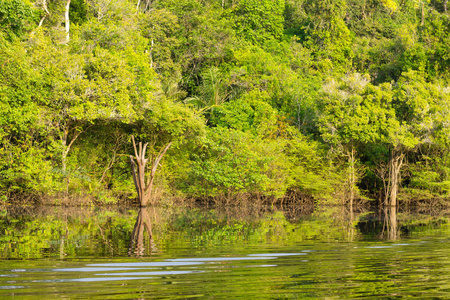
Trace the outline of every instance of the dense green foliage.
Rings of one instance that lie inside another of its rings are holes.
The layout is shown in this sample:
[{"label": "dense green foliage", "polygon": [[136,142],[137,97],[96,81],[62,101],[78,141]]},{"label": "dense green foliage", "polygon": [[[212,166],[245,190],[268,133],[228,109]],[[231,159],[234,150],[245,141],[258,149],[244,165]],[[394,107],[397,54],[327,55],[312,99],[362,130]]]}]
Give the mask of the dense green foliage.
[{"label": "dense green foliage", "polygon": [[170,196],[229,200],[237,196],[278,201],[288,194],[323,202],[352,204],[359,199],[378,199],[386,204],[431,198],[446,199],[450,192],[450,91],[449,82],[450,58],[450,18],[446,1],[350,0],[263,0],[223,0],[111,1],[95,0],[49,1],[0,0],[0,191],[4,200],[27,195],[39,200],[48,196],[59,199],[90,195],[94,201],[107,202],[135,196],[134,186],[129,169],[129,155],[133,153],[130,140],[133,134],[140,141],[149,142],[149,153],[155,156],[164,144],[173,143],[162,162],[155,183],[155,198]]}]

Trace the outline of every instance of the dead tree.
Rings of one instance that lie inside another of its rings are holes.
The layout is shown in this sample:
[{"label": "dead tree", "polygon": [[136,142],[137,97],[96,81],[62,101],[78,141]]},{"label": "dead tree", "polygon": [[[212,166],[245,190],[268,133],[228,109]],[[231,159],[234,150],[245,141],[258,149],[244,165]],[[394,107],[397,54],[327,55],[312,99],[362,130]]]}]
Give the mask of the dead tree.
[{"label": "dead tree", "polygon": [[145,207],[150,200],[151,202],[151,196],[154,179],[156,174],[157,168],[161,160],[173,142],[170,142],[163,148],[161,150],[155,158],[149,176],[145,182],[145,175],[146,167],[148,160],[145,156],[148,143],[142,144],[142,142],[139,142],[139,152],[135,142],[134,136],[132,136],[132,140],[135,154],[135,157],[130,155],[130,159],[131,169],[139,201],[141,207]]}]

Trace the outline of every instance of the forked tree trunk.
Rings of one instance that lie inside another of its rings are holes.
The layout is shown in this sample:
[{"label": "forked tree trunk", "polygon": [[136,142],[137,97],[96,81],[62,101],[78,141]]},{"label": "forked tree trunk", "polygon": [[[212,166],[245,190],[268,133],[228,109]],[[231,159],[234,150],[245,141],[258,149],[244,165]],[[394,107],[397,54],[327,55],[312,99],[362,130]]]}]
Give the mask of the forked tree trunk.
[{"label": "forked tree trunk", "polygon": [[135,154],[136,157],[130,156],[131,167],[133,178],[141,207],[147,206],[148,202],[151,201],[152,188],[158,165],[168,149],[171,146],[172,142],[168,143],[159,153],[154,160],[152,168],[146,182],[145,179],[145,172],[148,159],[145,158],[146,148],[147,150],[148,143],[142,144],[142,142],[139,142],[139,152],[135,142],[134,136],[132,136],[133,145]]}]

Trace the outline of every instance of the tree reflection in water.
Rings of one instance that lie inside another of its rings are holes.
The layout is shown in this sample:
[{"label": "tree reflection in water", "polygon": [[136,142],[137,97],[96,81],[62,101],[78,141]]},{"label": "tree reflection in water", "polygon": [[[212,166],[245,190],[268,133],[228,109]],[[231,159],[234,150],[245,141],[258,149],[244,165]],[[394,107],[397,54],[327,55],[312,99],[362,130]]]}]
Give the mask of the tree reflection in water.
[{"label": "tree reflection in water", "polygon": [[[397,240],[403,238],[407,235],[408,229],[408,225],[406,221],[414,218],[408,213],[404,214],[404,216],[410,216],[399,221],[398,216],[398,207],[392,206],[378,208],[378,212],[371,213],[361,217],[357,223],[356,227],[363,236],[367,238],[375,238],[383,240]],[[413,217],[418,218],[417,215]]]},{"label": "tree reflection in water", "polygon": [[397,207],[395,206],[391,206],[383,208],[385,216],[384,220],[383,233],[386,229],[386,239],[391,240],[395,240],[399,237],[398,232],[397,211]]},{"label": "tree reflection in water", "polygon": [[[131,236],[129,249],[127,254],[130,256],[135,256],[139,257],[145,255],[147,250],[147,254],[153,253],[157,250],[154,243],[153,238],[152,229],[149,212],[146,207],[142,207],[139,211],[133,231]],[[148,235],[148,239],[144,239],[145,231]]]}]

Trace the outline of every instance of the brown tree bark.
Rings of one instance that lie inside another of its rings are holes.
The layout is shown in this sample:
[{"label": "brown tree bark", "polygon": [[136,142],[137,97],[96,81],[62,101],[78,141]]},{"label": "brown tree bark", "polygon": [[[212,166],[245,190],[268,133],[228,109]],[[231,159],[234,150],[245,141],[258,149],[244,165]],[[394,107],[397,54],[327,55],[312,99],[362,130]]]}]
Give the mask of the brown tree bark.
[{"label": "brown tree bark", "polygon": [[400,182],[400,171],[403,164],[404,154],[400,149],[393,149],[391,152],[388,169],[389,174],[388,177],[388,182],[385,188],[385,205],[396,206],[397,204],[397,199],[398,189]]},{"label": "brown tree bark", "polygon": [[148,160],[145,156],[148,143],[142,144],[142,142],[139,142],[139,151],[137,148],[135,141],[134,136],[132,136],[133,145],[135,154],[136,157],[130,156],[130,161],[133,178],[140,203],[141,207],[145,207],[151,199],[152,190],[157,168],[161,160],[173,142],[169,142],[159,153],[155,159],[147,181],[145,181],[145,173],[146,167]]}]

